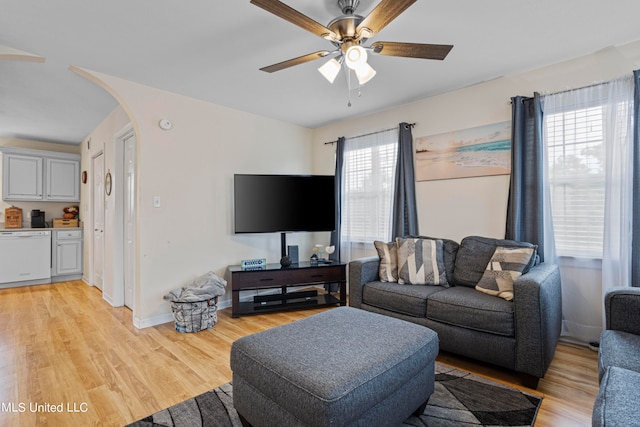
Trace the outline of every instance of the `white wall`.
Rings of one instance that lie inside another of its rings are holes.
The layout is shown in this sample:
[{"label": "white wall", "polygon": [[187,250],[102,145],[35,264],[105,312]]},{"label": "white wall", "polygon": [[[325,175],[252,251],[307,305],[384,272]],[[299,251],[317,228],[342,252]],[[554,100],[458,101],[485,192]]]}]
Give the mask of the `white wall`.
[{"label": "white wall", "polygon": [[[30,225],[30,220],[26,217],[31,214],[31,210],[38,209],[45,212],[45,218],[46,222],[52,222],[53,218],[62,218],[63,214],[63,208],[73,205],[73,203],[67,202],[27,202],[17,201],[7,202],[0,200],[0,228],[4,226],[4,217],[5,209],[13,205],[22,209],[23,220],[23,224]],[[78,154],[81,150],[77,146],[39,141],[16,138],[4,137],[0,137],[0,146],[23,148]],[[0,161],[0,190],[2,187],[2,162]],[[83,220],[82,214],[78,218]],[[2,159],[1,153],[0,160]]]},{"label": "white wall", "polygon": [[[168,292],[211,270],[224,277],[227,265],[234,265],[247,258],[267,258],[268,262],[278,262],[280,257],[280,234],[250,235],[234,235],[232,229],[232,189],[234,173],[310,173],[312,168],[311,147],[311,131],[301,127],[257,116],[85,70],[77,71],[100,84],[116,97],[133,124],[137,136],[138,266],[138,286],[134,310],[135,324],[142,326],[170,320],[170,305],[161,298]],[[113,152],[113,135],[122,128],[121,113],[112,113],[119,118],[111,123],[111,117],[87,137],[105,144],[106,153]],[[288,244],[299,244],[301,253],[310,253],[313,242],[311,233],[295,233],[288,236]],[[159,128],[158,123],[161,118],[172,120],[173,128],[167,132]],[[231,293],[229,288],[219,305],[229,304]],[[153,208],[153,196],[160,196],[161,208]],[[107,167],[113,170],[115,159],[107,155]],[[91,210],[88,197],[83,199],[83,210]],[[114,245],[107,241],[107,252],[112,254]],[[113,217],[118,213],[107,208],[108,216]],[[83,167],[89,167],[85,153]],[[113,286],[119,286],[115,276]]]},{"label": "white wall", "polygon": [[[80,211],[84,218],[84,259],[83,280],[89,284],[94,285],[92,274],[92,264],[93,250],[92,245],[94,225],[92,211],[94,180],[92,168],[92,161],[99,153],[103,153],[105,165],[105,170],[116,170],[116,160],[114,142],[114,135],[130,123],[130,119],[121,107],[117,107],[81,143],[82,161],[82,169],[87,171],[88,179],[87,183],[81,186],[81,202]],[[112,197],[105,198],[105,224],[104,243],[105,247],[104,258],[103,295],[106,300],[110,302],[118,301],[117,295],[122,294],[124,289],[117,289],[118,286],[122,287],[122,275],[116,257],[121,256],[114,243],[117,238],[111,231],[116,219],[115,204],[111,202],[116,198],[118,192],[114,192]]]},{"label": "white wall", "polygon": [[[609,49],[581,58],[513,76],[502,78],[396,107],[377,113],[315,129],[313,136],[314,172],[332,173],[334,169],[334,158],[335,146],[323,144],[342,136],[348,137],[397,126],[401,122],[416,123],[413,133],[414,138],[511,120],[510,98],[517,95],[530,96],[534,91],[548,93],[583,86],[621,76],[640,66],[640,41],[625,46]],[[458,241],[467,235],[475,234],[498,238],[504,236],[508,187],[508,176],[489,177],[417,182],[419,226],[422,234],[451,238]],[[361,101],[366,103],[366,91]]]},{"label": "white wall", "polygon": [[[520,93],[516,88],[498,81],[462,90],[428,98],[381,112],[317,129],[314,133],[314,172],[333,170],[335,146],[322,144],[341,136],[348,137],[397,126],[401,122],[416,123],[413,133],[414,138],[510,120],[510,110],[509,97]],[[416,187],[418,203],[419,225],[421,234],[450,238],[459,241],[462,237],[472,234],[501,237],[504,232],[506,197],[508,189],[508,176],[418,182]]]},{"label": "white wall", "polygon": [[[166,92],[87,70],[73,70],[104,87],[120,102],[133,124],[138,140],[138,283],[134,313],[136,324],[142,326],[168,320],[169,305],[161,300],[166,292],[210,270],[224,276],[227,265],[236,264],[243,258],[267,257],[269,262],[277,262],[279,255],[279,235],[234,236],[232,232],[231,205],[232,177],[234,173],[334,173],[334,146],[323,144],[340,136],[351,136],[396,126],[401,121],[415,122],[414,137],[418,137],[509,120],[511,116],[510,97],[517,95],[530,95],[533,91],[552,92],[617,77],[640,66],[640,42],[626,46],[605,50],[589,56],[429,98],[370,115],[311,130]],[[503,238],[508,187],[508,176],[417,182],[418,212],[421,233],[459,240],[472,234]],[[329,236],[301,234],[289,235],[289,243],[301,245],[301,254],[309,252],[314,242]],[[121,122],[96,129],[96,135],[104,133],[106,151],[120,128]],[[171,131],[163,131],[157,126],[160,118],[168,118],[175,124]],[[590,287],[588,300],[600,301],[598,285]],[[161,208],[152,208],[153,196],[161,196]],[[228,289],[220,305],[228,304],[231,295]]]},{"label": "white wall", "polygon": [[[502,78],[396,107],[377,113],[323,127],[315,130],[313,135],[314,173],[334,171],[334,146],[323,144],[342,136],[348,137],[397,126],[401,122],[416,123],[413,133],[413,138],[511,120],[510,98],[517,95],[530,96],[536,91],[544,94],[584,86],[629,74],[635,69],[640,68],[640,40],[624,46],[608,49],[580,58],[512,76]],[[479,235],[497,238],[504,238],[509,182],[509,176],[498,176],[423,182],[417,182],[417,197],[420,234],[448,238],[458,241],[469,235]],[[589,274],[584,282],[573,284],[577,292],[565,294],[565,299],[578,297],[584,302],[583,321],[587,326],[579,339],[590,341],[601,327],[600,323],[602,308],[601,282],[599,274]],[[567,260],[566,269],[584,268],[584,264],[571,268],[571,260]],[[367,102],[365,92],[361,102]]]}]

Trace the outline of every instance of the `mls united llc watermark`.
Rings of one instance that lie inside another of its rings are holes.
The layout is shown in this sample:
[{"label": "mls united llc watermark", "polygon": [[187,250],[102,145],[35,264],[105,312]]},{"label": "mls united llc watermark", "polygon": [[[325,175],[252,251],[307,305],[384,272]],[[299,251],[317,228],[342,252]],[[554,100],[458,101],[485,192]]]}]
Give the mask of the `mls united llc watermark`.
[{"label": "mls united llc watermark", "polygon": [[0,412],[5,413],[86,413],[89,409],[87,402],[70,402],[52,403],[46,402],[42,403],[32,402],[0,402]]}]

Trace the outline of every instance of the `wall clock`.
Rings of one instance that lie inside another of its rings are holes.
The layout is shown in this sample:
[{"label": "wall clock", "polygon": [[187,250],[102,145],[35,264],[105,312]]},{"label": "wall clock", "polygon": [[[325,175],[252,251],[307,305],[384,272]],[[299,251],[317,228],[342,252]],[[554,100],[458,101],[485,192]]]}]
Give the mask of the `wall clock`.
[{"label": "wall clock", "polygon": [[107,196],[111,196],[110,195],[112,191],[112,177],[110,171],[108,171],[105,178],[105,192]]}]

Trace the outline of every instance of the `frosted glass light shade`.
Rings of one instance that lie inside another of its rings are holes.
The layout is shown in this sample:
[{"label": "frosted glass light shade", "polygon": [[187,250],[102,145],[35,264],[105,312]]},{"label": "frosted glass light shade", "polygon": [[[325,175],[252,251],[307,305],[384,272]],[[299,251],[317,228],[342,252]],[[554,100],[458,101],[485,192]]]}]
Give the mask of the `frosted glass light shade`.
[{"label": "frosted glass light shade", "polygon": [[317,69],[330,83],[333,83],[340,70],[341,66],[339,62],[334,58],[333,58]]},{"label": "frosted glass light shade", "polygon": [[367,58],[367,53],[365,49],[360,46],[352,46],[347,49],[345,56],[345,63],[350,69],[355,70],[363,64],[366,64]]},{"label": "frosted glass light shade", "polygon": [[372,79],[376,75],[376,71],[366,62],[359,66],[355,70],[356,75],[358,80],[361,85],[363,85]]}]

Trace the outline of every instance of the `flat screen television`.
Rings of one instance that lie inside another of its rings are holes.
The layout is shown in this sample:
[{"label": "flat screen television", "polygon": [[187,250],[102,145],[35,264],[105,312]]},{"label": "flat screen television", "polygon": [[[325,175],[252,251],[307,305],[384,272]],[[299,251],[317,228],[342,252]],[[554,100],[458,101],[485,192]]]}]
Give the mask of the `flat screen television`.
[{"label": "flat screen television", "polygon": [[234,174],[234,229],[236,233],[310,232],[331,231],[335,230],[335,209],[334,176],[318,175],[266,175]]}]

